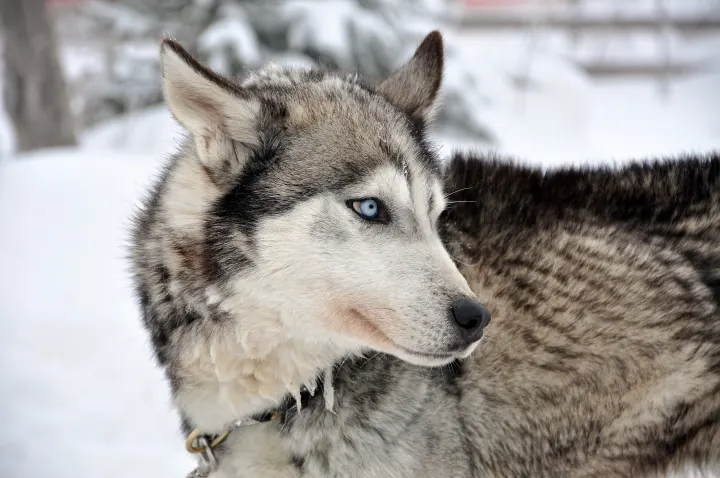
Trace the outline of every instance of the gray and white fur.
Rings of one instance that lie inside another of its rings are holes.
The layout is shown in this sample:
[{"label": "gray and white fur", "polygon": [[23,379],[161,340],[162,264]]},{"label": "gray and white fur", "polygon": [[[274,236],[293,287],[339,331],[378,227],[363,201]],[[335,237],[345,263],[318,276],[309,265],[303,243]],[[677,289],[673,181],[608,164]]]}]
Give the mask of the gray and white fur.
[{"label": "gray and white fur", "polygon": [[[443,167],[424,131],[436,107],[443,69],[441,34],[432,32],[405,65],[377,86],[334,72],[269,67],[240,82],[214,74],[169,39],[161,47],[164,90],[169,109],[190,135],[169,163],[137,215],[132,242],[132,268],[145,323],[185,429],[218,434],[234,421],[288,404],[283,419],[236,430],[216,450],[221,467],[211,477],[652,477],[689,466],[720,466],[720,161],[718,154],[634,163],[620,168],[573,168],[544,172],[507,159],[459,153]],[[458,322],[458,302],[486,305],[493,319],[484,332]],[[320,389],[298,409],[292,403],[302,386]],[[382,212],[376,217],[363,216],[363,201],[371,199]]]}]

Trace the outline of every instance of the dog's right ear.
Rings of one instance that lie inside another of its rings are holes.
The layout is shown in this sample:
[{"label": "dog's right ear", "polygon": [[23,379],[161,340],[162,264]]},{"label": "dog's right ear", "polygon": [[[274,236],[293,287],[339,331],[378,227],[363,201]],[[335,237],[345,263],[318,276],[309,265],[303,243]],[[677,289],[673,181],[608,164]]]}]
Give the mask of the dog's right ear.
[{"label": "dog's right ear", "polygon": [[253,97],[232,81],[217,74],[199,63],[179,44],[172,40],[167,39],[162,42],[161,51],[161,65],[164,95],[172,115],[194,136],[200,159],[209,165],[216,159],[225,155],[232,146],[233,140],[252,146],[258,142],[257,121],[260,109],[260,101]]}]

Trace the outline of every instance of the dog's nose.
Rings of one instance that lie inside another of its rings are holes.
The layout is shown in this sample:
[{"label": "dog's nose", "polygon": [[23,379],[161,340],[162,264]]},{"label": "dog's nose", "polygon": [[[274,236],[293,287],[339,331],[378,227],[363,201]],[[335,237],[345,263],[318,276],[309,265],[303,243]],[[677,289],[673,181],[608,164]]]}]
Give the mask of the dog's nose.
[{"label": "dog's nose", "polygon": [[484,328],[489,324],[491,316],[487,308],[477,301],[467,298],[463,298],[454,302],[451,307],[451,311],[453,320],[464,340],[469,344],[478,340],[482,337]]}]

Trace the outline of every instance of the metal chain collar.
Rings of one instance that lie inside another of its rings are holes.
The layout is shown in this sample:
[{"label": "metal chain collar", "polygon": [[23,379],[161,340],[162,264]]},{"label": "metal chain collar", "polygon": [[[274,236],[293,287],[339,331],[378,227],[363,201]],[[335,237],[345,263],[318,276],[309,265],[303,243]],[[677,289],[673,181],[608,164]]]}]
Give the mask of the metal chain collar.
[{"label": "metal chain collar", "polygon": [[[214,453],[212,444],[206,436],[201,436],[194,440],[200,446],[196,448],[202,448],[202,451],[196,452],[198,455],[198,459],[199,463],[196,469],[190,472],[187,476],[187,478],[207,478],[211,472],[217,470],[218,466],[218,463]],[[224,434],[226,438],[229,431]]]},{"label": "metal chain collar", "polygon": [[[197,468],[189,473],[186,478],[207,478],[210,473],[218,469],[218,461],[213,450],[215,448],[225,441],[232,431],[238,428],[262,423],[264,422],[252,419],[245,420],[236,422],[232,425],[224,432],[216,436],[203,434],[202,435],[199,428],[194,429],[188,436],[185,443],[187,451],[198,456],[198,464]],[[267,421],[280,420],[281,414],[278,412],[268,415]]]},{"label": "metal chain collar", "polygon": [[[202,434],[199,428],[194,429],[188,436],[185,443],[186,449],[189,453],[198,455],[198,466],[185,477],[188,478],[207,478],[211,472],[216,471],[219,467],[217,458],[213,450],[218,446],[225,441],[232,431],[238,428],[281,419],[284,415],[283,411],[278,410],[270,413],[267,413],[256,419],[250,418],[233,423],[227,430],[217,435]],[[326,408],[330,404],[329,410],[332,410],[333,397],[331,386],[328,394],[327,388],[325,391]],[[300,390],[301,396],[304,395],[314,396],[315,388],[309,389],[303,385]],[[330,376],[331,368],[326,371],[326,382],[331,383]],[[299,411],[302,400],[300,396],[295,400]]]}]

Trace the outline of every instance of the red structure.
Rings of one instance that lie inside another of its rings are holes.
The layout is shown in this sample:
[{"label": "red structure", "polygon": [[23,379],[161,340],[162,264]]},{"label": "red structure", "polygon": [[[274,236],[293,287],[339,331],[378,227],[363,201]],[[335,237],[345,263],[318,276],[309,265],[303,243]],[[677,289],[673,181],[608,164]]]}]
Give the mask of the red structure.
[{"label": "red structure", "polygon": [[480,7],[491,6],[489,7],[504,6],[518,5],[520,4],[527,3],[527,0],[461,0],[466,6],[475,7]]}]

